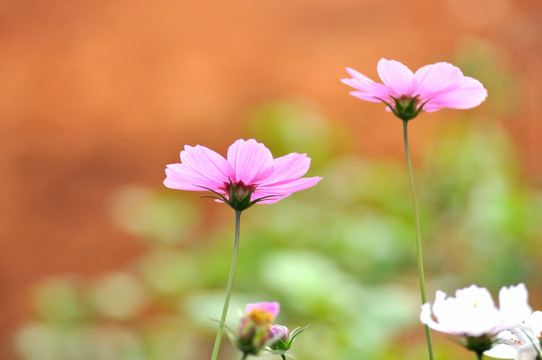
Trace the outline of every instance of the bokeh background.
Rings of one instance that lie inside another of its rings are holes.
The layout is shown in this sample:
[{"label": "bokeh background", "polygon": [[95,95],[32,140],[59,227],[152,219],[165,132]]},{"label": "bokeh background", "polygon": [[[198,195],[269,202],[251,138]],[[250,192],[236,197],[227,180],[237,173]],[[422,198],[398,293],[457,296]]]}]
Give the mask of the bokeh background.
[{"label": "bokeh background", "polygon": [[[540,309],[542,282],[540,278],[542,191],[542,122],[539,109],[542,98],[542,3],[538,0],[370,0],[148,1],[100,0],[0,1],[0,356],[7,360],[208,359],[217,325],[208,319],[219,317],[233,238],[233,213],[229,208],[200,199],[199,195],[162,188],[165,164],[176,162],[184,144],[203,144],[223,154],[234,139],[254,137],[263,142],[278,156],[291,152],[306,152],[314,160],[310,174],[324,176],[320,185],[271,206],[258,205],[244,214],[239,269],[228,323],[235,328],[237,313],[246,302],[279,300],[283,309],[278,321],[292,328],[312,324],[293,349],[298,359],[424,358],[423,331],[416,320],[419,308],[410,199],[402,149],[401,124],[378,104],[365,103],[348,95],[349,89],[340,82],[348,65],[377,80],[376,63],[382,57],[399,60],[413,69],[439,61],[450,61],[486,85],[490,98],[477,109],[462,111],[447,110],[420,116],[409,126],[421,205],[429,299],[437,288],[448,292],[475,283],[496,292],[501,286],[525,282],[530,290],[532,307]],[[436,334],[436,354],[440,360],[471,356],[447,339]],[[238,358],[226,341],[222,351],[223,359]]]}]

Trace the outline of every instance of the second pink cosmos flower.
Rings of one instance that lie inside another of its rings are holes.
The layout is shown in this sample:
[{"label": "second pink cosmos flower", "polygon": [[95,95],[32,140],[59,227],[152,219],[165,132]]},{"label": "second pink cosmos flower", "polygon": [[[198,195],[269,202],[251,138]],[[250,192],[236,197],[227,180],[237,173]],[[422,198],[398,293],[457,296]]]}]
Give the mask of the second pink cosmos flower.
[{"label": "second pink cosmos flower", "polygon": [[414,73],[405,65],[397,61],[382,58],[378,63],[377,70],[383,83],[377,83],[364,75],[350,68],[345,69],[353,78],[342,79],[343,83],[357,89],[349,94],[366,101],[386,103],[394,113],[397,107],[397,101],[406,108],[413,100],[414,110],[433,112],[445,108],[466,109],[476,107],[486,99],[487,91],[478,80],[464,75],[459,68],[451,64],[443,62],[423,66]]},{"label": "second pink cosmos flower", "polygon": [[310,159],[304,154],[293,153],[277,158],[273,158],[271,151],[264,145],[253,139],[245,140],[239,139],[229,147],[226,158],[212,150],[200,145],[194,147],[188,146],[180,153],[181,163],[167,165],[164,186],[174,189],[193,191],[212,191],[236,210],[242,210],[251,205],[256,201],[262,203],[274,203],[298,191],[312,187],[320,181],[322,177],[313,177],[303,178],[310,166]]}]

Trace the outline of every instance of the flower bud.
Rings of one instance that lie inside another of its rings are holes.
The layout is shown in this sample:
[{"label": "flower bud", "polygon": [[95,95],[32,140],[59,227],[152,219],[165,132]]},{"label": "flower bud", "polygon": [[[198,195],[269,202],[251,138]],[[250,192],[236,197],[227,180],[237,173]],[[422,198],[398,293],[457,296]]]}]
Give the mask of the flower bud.
[{"label": "flower bud", "polygon": [[246,307],[246,315],[242,317],[238,330],[236,342],[237,347],[246,354],[256,354],[265,347],[273,339],[274,335],[271,324],[274,320],[279,311],[279,304],[275,302],[272,303],[262,302],[260,303],[248,304]]},{"label": "flower bud", "polygon": [[276,324],[270,327],[270,331],[272,335],[269,346],[273,350],[281,350],[283,351],[288,350],[290,343],[290,334],[289,329],[285,326]]},{"label": "flower bud", "polygon": [[288,340],[289,336],[289,330],[286,326],[275,324],[276,325],[271,326],[270,330],[273,334],[273,338],[278,339],[285,341]]}]

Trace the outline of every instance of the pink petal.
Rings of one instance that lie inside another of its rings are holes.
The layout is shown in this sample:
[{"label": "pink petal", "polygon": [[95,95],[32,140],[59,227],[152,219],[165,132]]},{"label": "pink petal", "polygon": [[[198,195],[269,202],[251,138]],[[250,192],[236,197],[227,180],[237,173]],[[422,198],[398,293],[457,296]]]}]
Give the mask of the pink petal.
[{"label": "pink petal", "polygon": [[382,84],[375,82],[364,75],[351,68],[346,68],[347,72],[354,78],[348,79],[340,79],[343,83],[356,89],[360,92],[351,92],[350,94],[354,96],[358,97],[364,100],[376,102],[381,101],[378,99],[386,100],[390,94],[393,94],[393,90]]},{"label": "pink petal", "polygon": [[407,67],[398,61],[383,59],[378,62],[377,69],[379,75],[384,84],[393,90],[394,94],[391,94],[395,97],[399,97],[402,95],[410,96],[416,90],[416,81],[413,72]]},{"label": "pink petal", "polygon": [[311,159],[304,154],[291,153],[287,155],[274,159],[274,172],[260,184],[266,184],[280,182],[285,180],[296,179],[306,174],[310,166]]},{"label": "pink petal", "polygon": [[268,203],[275,202],[282,198],[286,197],[294,192],[304,190],[317,184],[322,179],[321,177],[301,178],[308,170],[310,165],[310,159],[304,154],[291,153],[285,156],[275,159],[275,171],[271,176],[260,183],[253,195],[253,199],[274,194],[274,196],[262,203]]},{"label": "pink petal", "polygon": [[251,198],[253,200],[258,199],[269,196],[268,198],[258,201],[259,204],[271,204],[283,199],[291,195],[292,193],[280,195],[275,195],[271,193],[263,192],[258,192],[256,191]]},{"label": "pink petal", "polygon": [[416,71],[415,76],[417,83],[417,89],[416,94],[419,95],[422,101],[447,91],[455,90],[461,86],[464,76],[459,68],[448,63],[442,62],[424,66]]},{"label": "pink petal", "polygon": [[320,177],[311,177],[307,178],[300,178],[293,180],[270,184],[262,184],[258,186],[256,191],[263,193],[263,192],[275,195],[283,195],[288,194],[306,189],[316,185],[322,178]]},{"label": "pink petal", "polygon": [[261,189],[258,186],[251,196],[251,200],[255,201],[254,200],[266,197],[266,199],[257,201],[261,204],[269,204],[274,203],[286,197],[290,196],[293,192],[278,191],[275,189]]},{"label": "pink petal", "polygon": [[[316,185],[322,178],[320,177],[311,177],[309,178],[292,178],[283,180],[279,182],[263,183],[258,186],[252,195],[252,200],[267,196],[271,196],[270,198],[259,202],[263,204],[268,203],[273,203],[286,197],[297,191],[301,191]],[[297,174],[304,173],[306,172],[304,164],[303,166],[298,167]],[[285,161],[290,159],[283,157]]]},{"label": "pink petal", "polygon": [[166,169],[166,178],[164,181],[164,185],[170,188],[194,191],[205,191],[201,187],[212,189],[218,191],[223,184],[228,182],[228,178],[233,172],[230,165],[222,156],[211,150],[202,146],[198,145],[194,147],[186,146],[184,150],[180,153],[181,163],[173,164],[168,165]]},{"label": "pink petal", "polygon": [[423,108],[423,111],[428,112],[434,112],[442,109],[444,107],[433,103],[432,104],[430,100],[429,102],[426,103]]},{"label": "pink petal", "polygon": [[470,77],[464,77],[462,82],[458,88],[438,95],[428,102],[433,106],[436,106],[459,109],[466,109],[475,107],[481,104],[487,98],[487,91],[479,81]]},{"label": "pink petal", "polygon": [[249,313],[255,310],[269,313],[272,315],[273,319],[277,316],[280,311],[280,304],[277,302],[261,302],[257,303],[247,304],[245,308],[246,312]]},{"label": "pink petal", "polygon": [[233,182],[239,182],[241,181],[247,185],[256,183],[272,174],[274,168],[273,161],[273,157],[269,149],[268,149],[262,144],[257,142],[253,139],[246,140],[240,139],[229,147],[227,155],[227,159],[233,168],[234,174]]},{"label": "pink petal", "polygon": [[388,97],[388,96],[377,97],[372,94],[362,93],[364,92],[358,91],[353,91],[349,93],[349,94],[353,96],[366,101],[375,102],[381,102],[382,100],[387,101]]},{"label": "pink petal", "polygon": [[182,164],[191,169],[193,173],[199,174],[203,177],[213,180],[218,183],[227,183],[229,177],[233,175],[233,170],[227,161],[218,153],[203,146],[198,145],[194,147],[185,146],[185,150],[180,154]]},{"label": "pink petal", "polygon": [[206,177],[199,173],[195,172],[184,164],[168,164],[165,171],[166,173],[166,178],[163,183],[166,187],[174,189],[192,191],[206,191],[205,187],[214,191],[223,192],[221,189],[223,182],[217,182]]}]

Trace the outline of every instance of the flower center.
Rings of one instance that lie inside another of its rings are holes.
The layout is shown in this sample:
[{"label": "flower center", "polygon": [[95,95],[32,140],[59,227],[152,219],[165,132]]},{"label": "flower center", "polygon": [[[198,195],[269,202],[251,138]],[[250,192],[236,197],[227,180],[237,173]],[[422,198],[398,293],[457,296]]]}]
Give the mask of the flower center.
[{"label": "flower center", "polygon": [[266,324],[267,324],[273,321],[273,314],[268,311],[263,310],[259,309],[253,309],[248,315],[252,321],[253,320],[256,323],[261,325]]}]

